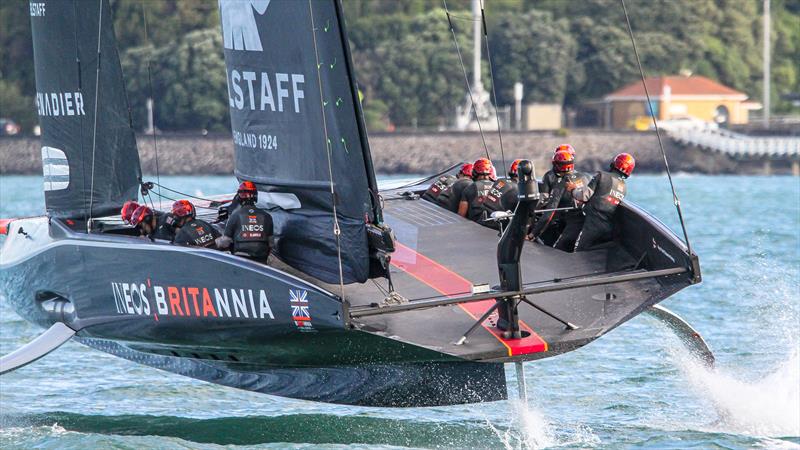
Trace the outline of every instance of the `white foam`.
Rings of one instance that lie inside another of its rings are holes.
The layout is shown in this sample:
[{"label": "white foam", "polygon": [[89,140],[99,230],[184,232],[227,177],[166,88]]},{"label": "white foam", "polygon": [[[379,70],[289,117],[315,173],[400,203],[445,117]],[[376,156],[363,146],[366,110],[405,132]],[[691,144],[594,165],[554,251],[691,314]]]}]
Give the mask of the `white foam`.
[{"label": "white foam", "polygon": [[725,369],[711,370],[687,358],[680,359],[680,365],[693,387],[714,405],[720,417],[718,425],[721,431],[758,436],[784,437],[791,436],[800,436],[800,356],[796,348],[791,355],[781,365],[759,380],[753,381],[742,380],[741,375]]}]

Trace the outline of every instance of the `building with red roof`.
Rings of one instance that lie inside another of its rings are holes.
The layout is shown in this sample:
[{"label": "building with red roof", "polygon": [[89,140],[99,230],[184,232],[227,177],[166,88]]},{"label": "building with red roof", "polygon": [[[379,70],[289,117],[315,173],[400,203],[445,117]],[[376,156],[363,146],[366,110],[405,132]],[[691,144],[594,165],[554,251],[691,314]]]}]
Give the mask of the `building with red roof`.
[{"label": "building with red roof", "polygon": [[749,102],[746,94],[721,84],[706,77],[694,75],[682,75],[678,76],[663,76],[646,78],[645,83],[651,99],[650,109],[647,105],[647,98],[641,81],[634,82],[603,97],[604,113],[604,122],[607,127],[618,129],[632,128],[637,129],[647,129],[652,123],[650,118],[653,113],[660,120],[682,119],[686,118],[717,123],[724,126],[730,124],[743,124],[748,122],[749,110],[762,108],[760,104]]}]

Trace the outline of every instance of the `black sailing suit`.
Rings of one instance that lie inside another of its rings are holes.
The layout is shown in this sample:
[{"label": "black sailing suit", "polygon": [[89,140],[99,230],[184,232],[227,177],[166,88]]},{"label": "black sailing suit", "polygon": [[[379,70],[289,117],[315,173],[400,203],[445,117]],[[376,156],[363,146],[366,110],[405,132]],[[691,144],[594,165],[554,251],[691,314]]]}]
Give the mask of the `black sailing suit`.
[{"label": "black sailing suit", "polygon": [[216,248],[215,239],[220,237],[220,233],[212,226],[207,222],[196,218],[181,226],[177,232],[174,241],[175,244],[210,248]]},{"label": "black sailing suit", "polygon": [[172,242],[175,237],[175,218],[171,213],[159,212],[154,212],[156,219],[156,224],[152,232],[147,237],[152,240],[156,239],[169,241]]},{"label": "black sailing suit", "polygon": [[[544,212],[532,231],[533,236],[542,236],[543,241],[548,243],[553,242],[554,247],[563,250],[572,250],[574,242],[582,227],[584,219],[583,213],[579,208],[567,211],[558,211]],[[581,187],[586,187],[590,181],[589,176],[583,173],[574,171],[560,174],[551,170],[544,175],[540,192],[548,194],[548,198],[537,207],[537,209],[578,208],[571,192],[566,190],[566,183],[571,182],[576,184],[576,188]]]},{"label": "black sailing suit", "polygon": [[462,195],[466,188],[472,185],[473,181],[469,178],[466,177],[458,179],[444,191],[440,193],[437,200],[439,205],[457,214]]},{"label": "black sailing suit", "polygon": [[439,204],[439,198],[441,194],[456,182],[456,177],[452,175],[443,175],[438,178],[426,191],[421,197],[426,200],[434,203]]},{"label": "black sailing suit", "polygon": [[572,192],[575,199],[586,203],[584,207],[585,220],[581,231],[576,240],[574,251],[583,251],[598,243],[609,241],[613,238],[613,216],[617,207],[624,198],[627,192],[624,174],[615,171],[611,172],[601,171],[596,174],[587,187],[583,188],[577,188]]},{"label": "black sailing suit", "polygon": [[485,217],[486,212],[483,206],[485,199],[492,187],[494,183],[492,180],[486,179],[481,180],[477,180],[463,191],[461,200],[465,200],[469,205],[467,214],[467,218],[477,222],[482,221]]},{"label": "black sailing suit", "polygon": [[[499,211],[515,211],[518,201],[518,189],[517,184],[509,180],[496,180],[493,184],[487,194],[484,198],[482,203],[487,219],[493,213]],[[495,220],[482,222],[483,225],[497,229],[501,228],[499,222]]]},{"label": "black sailing suit", "polygon": [[241,253],[260,261],[266,261],[270,253],[269,239],[273,234],[273,222],[270,214],[251,203],[245,203],[232,213],[226,225],[224,235],[233,240],[233,254]]}]

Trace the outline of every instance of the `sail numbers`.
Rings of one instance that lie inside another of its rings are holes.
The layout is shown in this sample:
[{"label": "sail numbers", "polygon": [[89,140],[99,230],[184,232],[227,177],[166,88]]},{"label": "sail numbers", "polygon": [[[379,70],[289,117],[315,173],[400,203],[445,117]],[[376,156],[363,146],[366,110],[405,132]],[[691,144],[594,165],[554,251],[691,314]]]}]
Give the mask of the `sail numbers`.
[{"label": "sail numbers", "polygon": [[277,136],[269,134],[252,133],[244,132],[244,133],[237,130],[233,130],[233,138],[236,146],[254,149],[265,150],[278,150]]}]

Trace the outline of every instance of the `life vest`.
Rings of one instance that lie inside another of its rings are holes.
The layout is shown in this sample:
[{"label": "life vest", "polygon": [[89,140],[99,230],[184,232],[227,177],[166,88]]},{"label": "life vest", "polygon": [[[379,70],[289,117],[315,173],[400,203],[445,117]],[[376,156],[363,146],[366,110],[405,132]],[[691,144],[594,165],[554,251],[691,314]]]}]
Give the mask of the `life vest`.
[{"label": "life vest", "polygon": [[535,237],[540,236],[547,228],[551,223],[562,221],[583,220],[583,214],[581,209],[577,209],[577,205],[572,196],[571,192],[566,190],[566,183],[571,182],[575,184],[577,188],[584,187],[590,182],[588,176],[582,173],[573,171],[562,176],[560,176],[551,170],[546,173],[542,179],[543,187],[543,191],[549,193],[548,201],[540,203],[537,209],[551,210],[559,208],[564,208],[575,207],[576,209],[568,211],[549,211],[543,212],[532,229],[531,234]]},{"label": "life vest", "polygon": [[175,237],[175,219],[174,214],[168,213],[156,212],[156,225],[149,237],[152,239],[166,240],[172,242]]},{"label": "life vest", "polygon": [[270,255],[270,245],[269,240],[273,233],[273,224],[272,217],[266,212],[251,204],[243,204],[237,210],[233,212],[225,227],[225,235],[233,240],[233,253],[245,254],[254,259],[264,261]]},{"label": "life vest", "polygon": [[436,203],[438,203],[438,199],[440,195],[456,182],[456,177],[451,175],[443,175],[438,178],[426,191],[422,196],[423,199]]},{"label": "life vest", "polygon": [[436,202],[441,206],[453,212],[457,212],[462,195],[465,189],[469,187],[474,182],[468,178],[459,178],[455,182],[442,192],[439,195]]},{"label": "life vest", "polygon": [[[473,187],[475,191],[475,195],[467,199],[469,203],[468,218],[474,221],[483,220],[486,211],[483,204],[492,187],[494,182],[490,180],[478,180],[474,182]],[[472,187],[469,192],[472,194]]]},{"label": "life vest", "polygon": [[614,213],[617,207],[624,198],[627,192],[624,178],[620,175],[604,171],[600,171],[595,176],[595,186],[593,195],[585,206],[584,211],[587,216],[593,216],[611,222]]},{"label": "life vest", "polygon": [[215,247],[215,239],[220,236],[220,233],[208,223],[199,219],[193,219],[182,226],[176,234],[174,244],[211,248]]},{"label": "life vest", "polygon": [[506,211],[515,207],[516,205],[509,204],[509,193],[515,191],[516,186],[507,180],[497,180],[491,187],[484,198],[482,203],[488,217],[495,211]]}]

